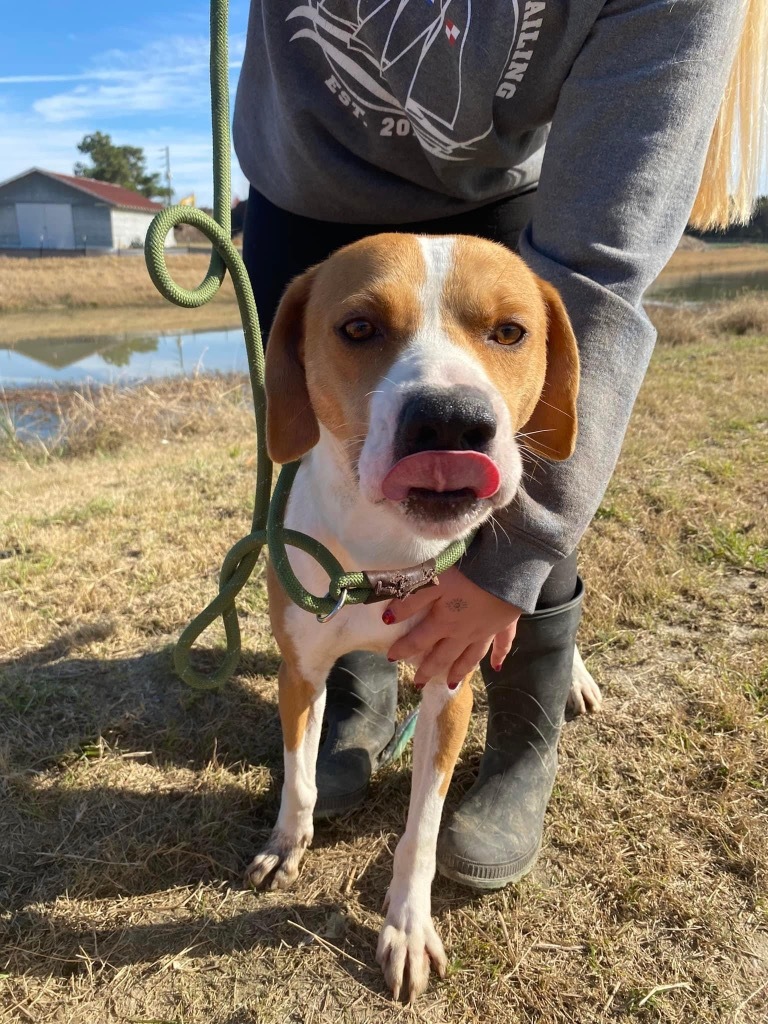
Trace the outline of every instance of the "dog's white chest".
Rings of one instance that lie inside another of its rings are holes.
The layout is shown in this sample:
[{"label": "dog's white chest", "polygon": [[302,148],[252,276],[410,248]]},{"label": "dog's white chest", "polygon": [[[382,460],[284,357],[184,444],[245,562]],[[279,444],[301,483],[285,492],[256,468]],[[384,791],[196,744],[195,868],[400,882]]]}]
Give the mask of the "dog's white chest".
[{"label": "dog's white chest", "polygon": [[[320,623],[315,616],[292,603],[285,609],[284,626],[295,646],[302,670],[311,676],[330,667],[340,655],[352,650],[366,650],[384,653],[423,617],[423,613],[399,624],[385,625],[381,618],[387,602],[346,606],[328,622]],[[380,536],[367,545],[362,523],[356,521],[355,510],[337,506],[335,513],[352,535],[342,543],[337,533],[326,525],[333,512],[326,507],[326,501],[338,500],[338,495],[323,495],[315,467],[302,466],[297,476],[286,513],[285,526],[314,537],[328,547],[347,571],[403,567],[397,563],[405,558],[412,562],[433,556],[433,551],[403,550],[403,543],[391,545],[400,549],[387,556],[387,538]],[[328,576],[316,560],[300,549],[288,548],[290,563],[301,584],[310,592],[322,598],[328,591]]]}]

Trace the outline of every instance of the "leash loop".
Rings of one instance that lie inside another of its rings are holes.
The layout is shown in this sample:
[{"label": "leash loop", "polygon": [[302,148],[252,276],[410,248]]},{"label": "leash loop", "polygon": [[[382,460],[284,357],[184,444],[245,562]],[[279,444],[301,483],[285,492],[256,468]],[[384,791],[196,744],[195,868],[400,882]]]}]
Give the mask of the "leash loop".
[{"label": "leash loop", "polygon": [[[288,498],[300,462],[283,466],[270,502],[273,467],[266,448],[266,403],[264,387],[264,354],[257,310],[250,281],[240,253],[231,241],[231,193],[229,117],[228,0],[212,0],[210,16],[211,41],[210,62],[214,182],[214,217],[195,208],[175,206],[162,210],[152,221],[145,241],[145,260],[152,281],[166,299],[188,309],[202,306],[216,295],[227,271],[231,274],[244,331],[256,427],[257,470],[251,531],[231,548],[222,565],[217,596],[184,629],[174,649],[174,667],[183,681],[196,690],[219,690],[236,670],[241,651],[241,636],[235,599],[250,577],[264,545],[268,545],[271,564],[285,592],[297,604],[326,623],[345,606],[391,598],[385,587],[395,586],[395,597],[427,584],[414,581],[414,571],[428,582],[461,558],[472,538],[454,543],[435,559],[434,569],[425,574],[423,566],[386,573],[346,572],[330,550],[313,538],[283,527]],[[211,243],[211,257],[206,275],[196,289],[181,288],[173,279],[166,264],[165,239],[175,226],[187,223],[201,231]],[[223,662],[208,675],[191,665],[191,646],[218,617],[222,620],[227,641]],[[285,546],[296,547],[313,557],[329,576],[328,594],[324,598],[311,594],[301,584],[291,567]]]}]

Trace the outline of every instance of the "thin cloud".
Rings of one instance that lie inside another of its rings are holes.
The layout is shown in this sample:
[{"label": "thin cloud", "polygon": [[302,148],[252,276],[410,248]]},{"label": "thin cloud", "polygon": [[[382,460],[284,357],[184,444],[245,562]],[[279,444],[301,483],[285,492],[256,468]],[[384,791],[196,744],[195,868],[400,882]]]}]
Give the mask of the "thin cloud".
[{"label": "thin cloud", "polygon": [[69,82],[80,81],[96,77],[95,73],[90,74],[49,75],[45,74],[33,75],[0,76],[0,84],[28,84]]},{"label": "thin cloud", "polygon": [[[179,111],[189,112],[207,104],[207,82],[209,43],[206,36],[171,36],[154,40],[135,50],[113,48],[95,58],[92,67],[69,74],[51,75],[47,73],[0,77],[0,84],[31,85],[35,84],[78,83],[74,89],[38,98],[31,108],[49,124],[100,116],[120,117],[142,112]],[[231,71],[239,69],[244,46],[244,36],[235,34],[230,41],[230,50],[234,59],[228,64]]]},{"label": "thin cloud", "polygon": [[48,122],[58,122],[109,117],[122,117],[142,112],[156,112],[183,109],[187,112],[198,109],[203,110],[207,107],[207,98],[190,78],[182,80],[165,75],[156,75],[135,80],[123,85],[100,85],[96,88],[80,85],[73,90],[36,101],[32,109]]},{"label": "thin cloud", "polygon": [[[96,81],[138,81],[144,76],[145,72],[141,71],[117,69],[85,72],[74,74],[39,74],[8,76],[0,76],[0,85],[7,84],[39,84]],[[161,68],[157,70],[158,74],[165,76],[184,75],[208,70],[208,63],[200,64]],[[232,70],[239,70],[242,61],[230,61],[228,67]]]}]

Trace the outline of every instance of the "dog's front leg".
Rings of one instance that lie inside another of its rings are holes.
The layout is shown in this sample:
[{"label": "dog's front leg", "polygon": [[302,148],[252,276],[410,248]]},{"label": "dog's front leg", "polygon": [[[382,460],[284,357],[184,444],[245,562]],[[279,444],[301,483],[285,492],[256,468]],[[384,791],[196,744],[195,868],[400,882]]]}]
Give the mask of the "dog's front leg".
[{"label": "dog's front leg", "polygon": [[442,978],[446,967],[446,958],[442,943],[434,927],[431,916],[431,887],[436,865],[436,844],[444,800],[458,755],[466,735],[472,704],[472,692],[468,676],[455,691],[449,690],[445,682],[429,682],[424,689],[414,742],[414,759],[411,796],[406,829],[395,851],[393,876],[386,900],[387,917],[379,938],[377,959],[395,999],[402,993],[411,1002],[427,988],[431,962]]},{"label": "dog's front leg", "polygon": [[313,837],[313,814],[317,794],[315,773],[325,700],[325,674],[316,682],[308,681],[295,666],[283,661],[278,674],[279,706],[284,746],[284,779],[278,820],[266,846],[253,860],[246,872],[245,883],[253,887],[286,888],[296,879],[301,860]]}]

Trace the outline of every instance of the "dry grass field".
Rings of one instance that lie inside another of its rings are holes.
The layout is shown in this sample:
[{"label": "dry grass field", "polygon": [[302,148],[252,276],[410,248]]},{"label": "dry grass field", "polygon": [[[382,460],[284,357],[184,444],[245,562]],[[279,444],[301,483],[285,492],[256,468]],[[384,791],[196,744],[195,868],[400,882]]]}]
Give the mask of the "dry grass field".
[{"label": "dry grass field", "polygon": [[[70,311],[70,324],[73,310],[110,310],[145,307],[160,309],[168,306],[149,279],[142,255],[130,256],[101,256],[95,257],[24,259],[0,257],[0,314],[49,311]],[[768,247],[759,245],[740,246],[711,246],[701,251],[678,250],[664,272],[676,278],[687,275],[734,273],[765,269],[768,262]],[[208,264],[208,256],[198,253],[190,254],[169,252],[168,265],[178,283],[185,287],[194,287],[204,277]],[[228,305],[237,322],[234,292],[228,278],[213,303],[221,308]]]},{"label": "dry grass field", "polygon": [[[278,807],[281,747],[276,705],[277,652],[267,625],[262,565],[240,604],[245,653],[236,679],[220,694],[197,695],[175,680],[169,650],[179,631],[214,593],[221,556],[247,528],[254,470],[250,412],[241,381],[220,378],[158,383],[127,391],[59,398],[65,423],[58,444],[21,446],[8,426],[0,455],[0,1019],[17,1023],[258,1024],[415,1020],[431,1022],[762,1024],[768,1017],[768,521],[766,482],[768,459],[768,311],[756,300],[749,308],[726,307],[707,315],[657,310],[661,335],[614,480],[582,549],[587,596],[581,648],[606,697],[600,716],[568,725],[541,858],[531,877],[500,893],[478,897],[438,877],[433,908],[450,960],[449,974],[410,1010],[388,1000],[374,958],[382,899],[407,808],[410,758],[379,773],[363,811],[320,827],[296,887],[288,893],[254,894],[241,888],[241,871],[270,828]],[[449,795],[451,805],[469,785],[481,750],[484,701],[478,687],[478,710]],[[199,656],[211,665],[222,639],[214,629]],[[404,684],[403,706],[415,699]]]},{"label": "dry grass field", "polygon": [[160,307],[117,307],[110,309],[53,310],[0,314],[0,345],[4,346],[36,339],[86,340],[98,337],[123,337],[127,340],[139,336],[156,336],[161,333],[170,334],[236,328],[240,326],[240,317],[236,303],[215,299],[199,309],[187,309],[167,303]]},{"label": "dry grass field", "polygon": [[[233,287],[228,275],[215,299],[199,309],[180,308],[166,301],[153,286],[142,255],[73,258],[21,259],[0,256],[0,342],[7,344],[34,338],[60,338],[131,335],[142,333],[223,329],[240,326],[240,319]],[[209,258],[201,254],[172,254],[168,255],[168,266],[177,283],[184,287],[194,287],[205,277]]]},{"label": "dry grass field", "polygon": [[673,255],[664,271],[664,275],[677,276],[696,275],[741,273],[764,270],[768,261],[768,246],[759,244],[749,245],[710,245],[701,250],[691,250],[681,247]]},{"label": "dry grass field", "polygon": [[[161,308],[168,303],[157,291],[148,275],[143,255],[138,253],[130,256],[96,256],[92,257],[24,259],[0,256],[0,313],[7,313],[56,309],[60,310],[152,306]],[[209,260],[205,254],[175,254],[169,251],[167,264],[177,283],[183,287],[195,287],[205,275]],[[227,276],[215,301],[235,301],[231,282]]]}]

